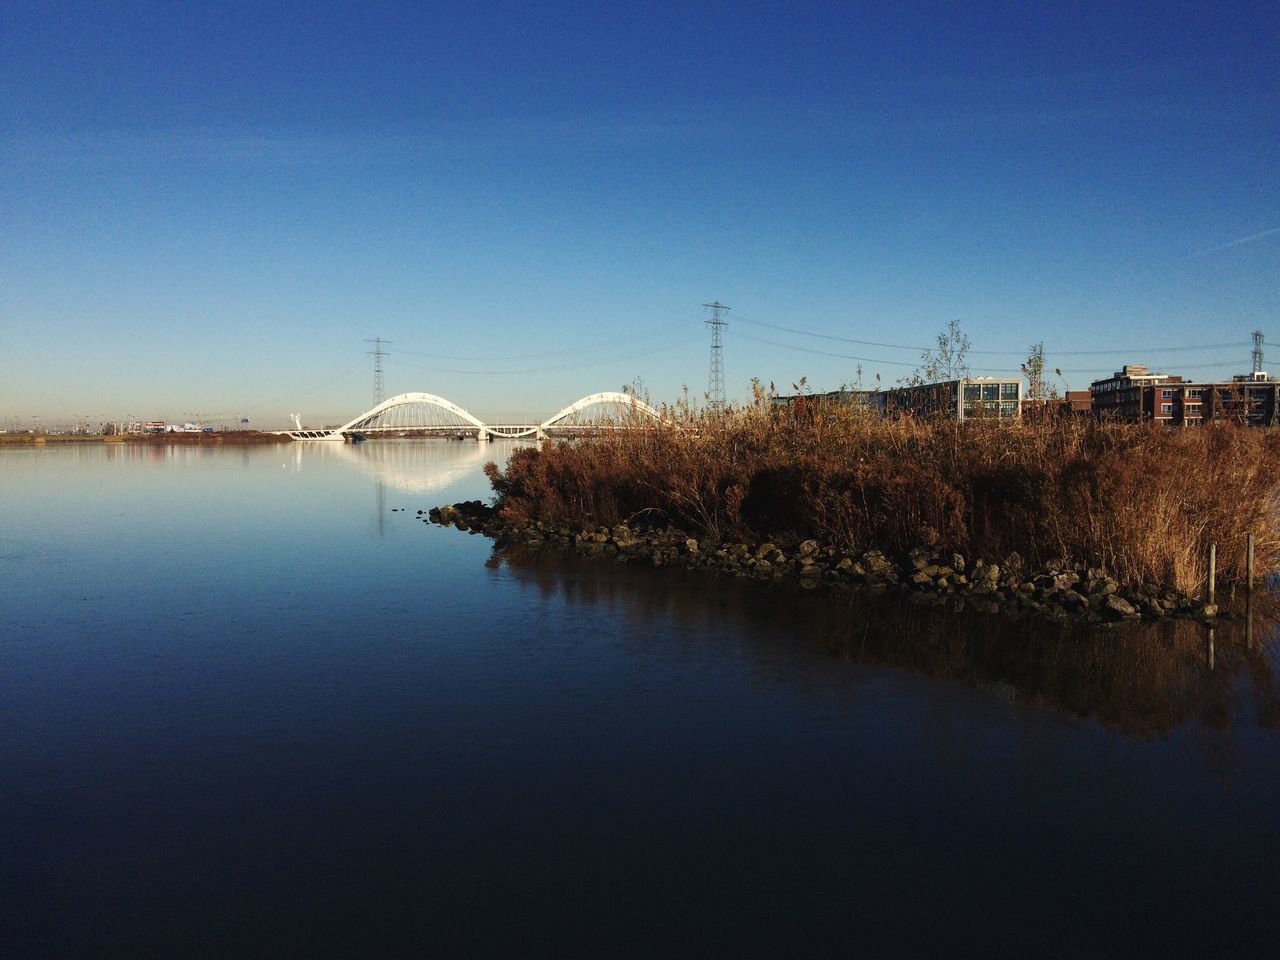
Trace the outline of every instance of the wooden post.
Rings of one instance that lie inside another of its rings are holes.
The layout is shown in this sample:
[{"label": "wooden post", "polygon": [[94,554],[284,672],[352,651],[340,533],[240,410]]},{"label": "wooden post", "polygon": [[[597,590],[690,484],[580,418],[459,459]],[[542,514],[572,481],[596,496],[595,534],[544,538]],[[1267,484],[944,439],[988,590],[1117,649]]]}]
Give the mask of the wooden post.
[{"label": "wooden post", "polygon": [[1206,588],[1206,605],[1213,605],[1215,601],[1216,561],[1216,543],[1210,545],[1209,550],[1209,559],[1208,576]]},{"label": "wooden post", "polygon": [[1248,533],[1246,541],[1246,575],[1247,593],[1251,595],[1254,583],[1254,534]]},{"label": "wooden post", "polygon": [[1207,632],[1206,651],[1206,661],[1208,670],[1212,672],[1215,668],[1215,643],[1214,628],[1209,628]]}]

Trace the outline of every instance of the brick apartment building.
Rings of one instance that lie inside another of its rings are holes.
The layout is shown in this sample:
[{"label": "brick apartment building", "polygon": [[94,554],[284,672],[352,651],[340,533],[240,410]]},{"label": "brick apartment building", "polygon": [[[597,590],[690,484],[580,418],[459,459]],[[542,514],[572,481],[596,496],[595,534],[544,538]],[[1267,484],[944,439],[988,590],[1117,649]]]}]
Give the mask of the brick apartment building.
[{"label": "brick apartment building", "polygon": [[[1144,364],[1128,364],[1108,378],[1095,381],[1090,386],[1091,413],[1102,418],[1131,421],[1148,420],[1172,426],[1191,426],[1210,420],[1230,420],[1257,425],[1274,426],[1280,416],[1280,383],[1261,370],[1234,376],[1231,381],[1209,382],[1190,382],[1180,376],[1150,372]],[[1072,412],[1077,412],[1077,404],[1072,404]]]}]

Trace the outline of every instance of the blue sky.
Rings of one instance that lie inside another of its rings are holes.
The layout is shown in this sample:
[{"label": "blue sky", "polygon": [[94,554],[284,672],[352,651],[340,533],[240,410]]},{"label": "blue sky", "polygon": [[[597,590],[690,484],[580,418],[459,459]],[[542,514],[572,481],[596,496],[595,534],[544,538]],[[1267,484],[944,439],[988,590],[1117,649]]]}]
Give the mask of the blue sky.
[{"label": "blue sky", "polygon": [[370,405],[374,382],[366,338],[387,338],[386,389],[436,392],[484,416],[545,415],[584,394],[641,380],[657,401],[706,390],[710,341],[701,304],[715,298],[732,306],[723,351],[729,398],[746,399],[752,376],[787,389],[804,375],[819,390],[852,381],[861,356],[865,381],[903,377],[951,318],[971,337],[974,370],[1013,371],[1035,341],[1073,389],[1129,361],[1204,378],[1247,370],[1250,331],[1263,329],[1280,370],[1280,4],[1261,3],[515,4],[66,4],[12,0],[0,7],[0,426],[42,418],[244,414],[267,426],[298,410],[310,421],[345,419]]}]

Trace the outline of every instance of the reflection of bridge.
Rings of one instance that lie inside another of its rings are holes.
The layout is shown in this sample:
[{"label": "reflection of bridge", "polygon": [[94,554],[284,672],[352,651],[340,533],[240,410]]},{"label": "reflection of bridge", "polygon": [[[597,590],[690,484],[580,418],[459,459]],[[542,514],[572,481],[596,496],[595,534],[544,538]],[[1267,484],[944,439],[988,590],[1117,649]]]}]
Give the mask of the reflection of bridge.
[{"label": "reflection of bridge", "polygon": [[545,438],[554,434],[577,434],[606,429],[620,429],[638,425],[644,418],[661,419],[659,412],[634,396],[618,392],[601,392],[584,397],[540,423],[486,424],[466,410],[439,396],[416,392],[399,394],[381,403],[340,427],[318,430],[297,429],[278,432],[300,440],[342,440],[360,437],[413,435],[472,436],[482,441],[494,438]]}]

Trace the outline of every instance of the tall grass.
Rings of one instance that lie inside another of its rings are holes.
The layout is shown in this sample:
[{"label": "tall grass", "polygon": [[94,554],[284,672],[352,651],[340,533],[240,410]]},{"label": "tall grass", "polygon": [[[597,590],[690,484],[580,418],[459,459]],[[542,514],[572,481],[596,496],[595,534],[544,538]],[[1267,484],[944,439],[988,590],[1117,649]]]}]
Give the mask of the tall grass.
[{"label": "tall grass", "polygon": [[841,549],[903,552],[918,546],[998,560],[1015,552],[1037,567],[1050,560],[1100,567],[1124,583],[1168,586],[1194,594],[1206,580],[1208,546],[1217,543],[1219,581],[1228,584],[1244,580],[1245,534],[1253,532],[1259,572],[1280,567],[1277,491],[1280,487],[1280,431],[1223,424],[1187,429],[1064,418],[1018,423],[880,418],[854,408],[801,403],[791,412],[772,411],[762,402],[720,418],[681,411],[669,422],[516,452],[503,472],[491,464],[486,468],[503,514],[510,520],[610,526],[623,521],[672,525],[709,540],[775,541],[784,547],[812,537]]}]

